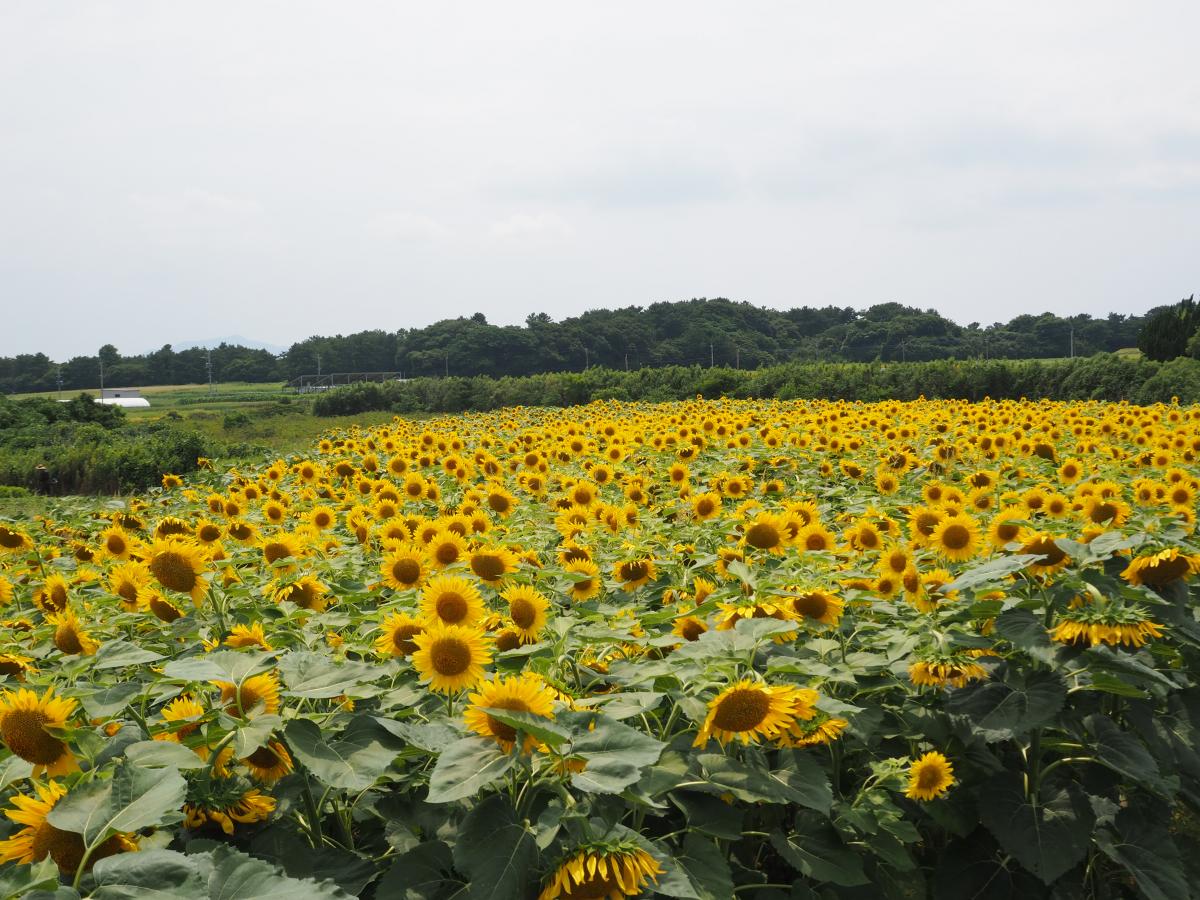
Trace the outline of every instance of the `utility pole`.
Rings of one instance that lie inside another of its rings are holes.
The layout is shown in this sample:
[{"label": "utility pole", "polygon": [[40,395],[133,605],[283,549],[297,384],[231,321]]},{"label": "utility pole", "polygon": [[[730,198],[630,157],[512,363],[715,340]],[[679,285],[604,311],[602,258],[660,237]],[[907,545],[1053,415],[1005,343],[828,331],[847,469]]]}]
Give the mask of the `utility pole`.
[{"label": "utility pole", "polygon": [[104,367],[102,355],[98,354],[100,384],[101,395],[103,398],[104,382]]},{"label": "utility pole", "polygon": [[211,348],[206,348],[206,367],[209,391],[210,395],[214,392],[213,383],[213,374],[212,365]]},{"label": "utility pole", "polygon": [[59,366],[56,371],[56,377],[58,392],[58,398],[60,402],[62,399],[62,392],[64,380],[63,378],[61,366]]},{"label": "utility pole", "polygon": [[321,355],[318,350],[316,354],[317,368],[317,374],[321,376]]},{"label": "utility pole", "polygon": [[710,368],[715,366],[714,344],[710,341]]},{"label": "utility pole", "polygon": [[1074,359],[1074,328],[1073,323],[1070,326],[1069,339],[1069,343],[1070,351],[1069,349],[1070,358]]},{"label": "utility pole", "polygon": [[624,366],[626,371],[630,370],[629,369],[628,352],[627,350],[624,355]]},{"label": "utility pole", "polygon": [[584,348],[585,354],[585,370],[590,367],[590,352],[589,348],[585,346]]},{"label": "utility pole", "polygon": [[446,353],[444,357],[444,376],[448,378],[448,353]]}]

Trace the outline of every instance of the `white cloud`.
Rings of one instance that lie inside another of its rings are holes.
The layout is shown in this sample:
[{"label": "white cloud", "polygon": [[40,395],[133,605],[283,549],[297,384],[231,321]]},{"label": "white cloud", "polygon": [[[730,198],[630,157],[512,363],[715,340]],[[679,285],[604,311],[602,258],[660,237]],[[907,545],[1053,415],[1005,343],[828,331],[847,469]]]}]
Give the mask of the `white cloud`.
[{"label": "white cloud", "polygon": [[369,220],[366,225],[366,232],[369,236],[387,240],[410,241],[431,241],[444,239],[451,235],[451,229],[444,223],[426,215],[404,211],[392,211],[377,215]]},{"label": "white cloud", "polygon": [[571,237],[574,232],[570,224],[559,215],[552,212],[540,212],[536,213],[517,213],[492,224],[489,230],[490,237],[496,241],[517,243],[524,242],[542,242]]}]

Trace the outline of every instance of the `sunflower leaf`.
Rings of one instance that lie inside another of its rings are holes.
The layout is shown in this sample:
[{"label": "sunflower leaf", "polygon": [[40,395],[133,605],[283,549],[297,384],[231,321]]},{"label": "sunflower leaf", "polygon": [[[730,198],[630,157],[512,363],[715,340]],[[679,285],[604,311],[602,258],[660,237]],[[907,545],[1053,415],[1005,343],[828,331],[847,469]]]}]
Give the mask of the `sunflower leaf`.
[{"label": "sunflower leaf", "polygon": [[515,764],[515,756],[501,753],[495,742],[481,737],[467,737],[452,743],[441,752],[431,775],[427,800],[431,803],[443,803],[472,797],[481,789],[507,772]]},{"label": "sunflower leaf", "polygon": [[509,799],[500,795],[492,795],[474,807],[460,825],[453,851],[455,868],[469,878],[469,900],[506,900],[527,895],[530,887],[530,874],[536,869],[539,855],[534,835],[518,821]]},{"label": "sunflower leaf", "polygon": [[391,736],[369,717],[361,716],[353,719],[348,727],[337,737],[326,739],[321,729],[316,723],[306,719],[295,719],[288,723],[285,734],[293,754],[320,780],[331,787],[352,791],[360,791],[371,787],[388,768],[399,753]]},{"label": "sunflower leaf", "polygon": [[87,846],[93,847],[115,832],[132,832],[142,828],[176,822],[182,817],[180,811],[186,796],[186,782],[175,768],[145,768],[127,760],[121,763],[110,780],[96,780],[74,789],[56,805],[47,816],[48,821],[57,828],[82,835]]},{"label": "sunflower leaf", "polygon": [[595,729],[579,731],[571,746],[572,756],[584,758],[586,769],[573,775],[572,784],[578,789],[594,793],[617,793],[638,781],[644,768],[657,762],[666,744],[644,733],[602,714],[594,718]]},{"label": "sunflower leaf", "polygon": [[278,666],[288,690],[286,695],[299,698],[326,699],[353,692],[355,688],[379,678],[380,670],[377,666],[351,661],[335,664],[330,657],[308,651],[291,651],[279,658]]},{"label": "sunflower leaf", "polygon": [[550,746],[558,746],[570,738],[570,732],[550,719],[530,712],[496,708],[482,708],[482,712],[496,720],[536,739]]},{"label": "sunflower leaf", "polygon": [[1095,815],[1083,792],[1073,783],[1036,807],[1026,798],[1019,775],[1007,778],[995,778],[985,784],[980,793],[980,817],[983,824],[992,834],[1003,849],[1014,857],[1027,869],[1048,885],[1070,869],[1086,855],[1095,819]]}]

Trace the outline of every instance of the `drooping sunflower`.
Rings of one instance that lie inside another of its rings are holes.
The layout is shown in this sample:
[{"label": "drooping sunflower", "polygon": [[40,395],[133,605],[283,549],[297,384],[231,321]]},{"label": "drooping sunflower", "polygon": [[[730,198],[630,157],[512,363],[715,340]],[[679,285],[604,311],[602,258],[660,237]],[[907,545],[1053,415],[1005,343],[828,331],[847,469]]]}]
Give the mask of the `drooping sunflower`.
[{"label": "drooping sunflower", "polygon": [[0,653],[0,675],[23,683],[26,675],[37,671],[32,658],[13,652]]},{"label": "drooping sunflower", "polygon": [[418,649],[412,638],[424,631],[425,626],[421,621],[407,614],[398,612],[390,614],[382,623],[381,632],[374,644],[375,651],[383,656],[408,657]]},{"label": "drooping sunflower", "polygon": [[258,789],[243,790],[234,786],[234,794],[221,800],[211,797],[204,803],[186,803],[183,810],[185,827],[194,830],[199,829],[210,823],[218,826],[226,835],[233,836],[237,824],[252,824],[267,820],[276,808],[276,799],[262,794]]},{"label": "drooping sunflower", "polygon": [[942,795],[955,783],[952,764],[940,752],[930,751],[912,763],[909,769],[909,783],[905,796],[911,799],[929,801]]},{"label": "drooping sunflower", "polygon": [[559,865],[539,895],[538,900],[620,900],[641,894],[649,882],[657,883],[659,875],[665,872],[655,859],[637,844],[631,842],[605,843],[580,846]]},{"label": "drooping sunflower", "polygon": [[403,590],[419,587],[429,575],[432,567],[430,557],[424,546],[414,543],[404,543],[394,547],[384,555],[381,564],[381,572],[384,584],[395,590]]},{"label": "drooping sunflower", "polygon": [[[4,811],[8,818],[23,827],[10,838],[0,842],[0,862],[14,862],[21,865],[39,862],[49,856],[58,867],[61,876],[68,878],[75,875],[84,859],[86,848],[82,834],[59,829],[48,822],[47,817],[60,800],[67,795],[66,789],[56,781],[51,780],[44,785],[34,784],[35,795],[17,794],[11,798],[12,807]],[[87,861],[88,871],[97,861],[119,853],[136,850],[137,846],[130,835],[119,833],[108,838],[91,852]]]},{"label": "drooping sunflower", "polygon": [[1037,532],[1025,536],[1024,541],[1018,553],[1038,555],[1040,559],[1030,564],[1027,568],[1030,573],[1041,575],[1053,573],[1063,568],[1070,562],[1070,558],[1064,550],[1057,544],[1054,536],[1044,532]]},{"label": "drooping sunflower", "polygon": [[314,575],[308,574],[295,579],[286,578],[277,578],[264,589],[275,603],[290,602],[300,608],[316,612],[322,612],[327,608],[329,588]]},{"label": "drooping sunflower", "polygon": [[484,677],[484,666],[491,663],[491,653],[485,633],[481,629],[452,625],[434,624],[412,638],[418,649],[412,653],[412,661],[421,678],[435,692],[452,693],[477,685]]},{"label": "drooping sunflower", "polygon": [[505,547],[498,545],[487,545],[478,548],[470,553],[468,563],[472,572],[483,581],[493,584],[498,582],[506,575],[517,570],[517,557],[512,551]]},{"label": "drooping sunflower", "polygon": [[744,679],[724,689],[708,705],[708,714],[692,746],[702,747],[714,736],[722,745],[732,740],[738,740],[745,744],[756,743],[761,739],[775,739],[798,719],[810,718],[816,713],[812,705],[816,699],[816,692],[787,685],[772,685],[748,679]]},{"label": "drooping sunflower", "polygon": [[73,610],[69,608],[60,613],[50,615],[46,617],[47,623],[55,626],[53,641],[56,647],[61,653],[69,655],[94,655],[100,645],[83,628]]},{"label": "drooping sunflower", "polygon": [[987,670],[965,654],[958,653],[947,655],[935,656],[925,659],[919,659],[909,666],[909,678],[914,685],[921,686],[944,687],[949,686],[959,688],[973,681],[987,679],[988,675]]},{"label": "drooping sunflower", "polygon": [[708,624],[698,617],[693,615],[687,615],[676,619],[673,625],[672,632],[690,642],[698,640],[702,634],[708,631]]},{"label": "drooping sunflower", "polygon": [[632,591],[645,584],[656,577],[657,573],[654,561],[647,556],[635,559],[619,561],[613,565],[613,577],[620,582],[623,590]]},{"label": "drooping sunflower", "polygon": [[169,624],[184,616],[183,611],[160,591],[152,588],[144,588],[141,597],[146,609],[160,620]]},{"label": "drooping sunflower", "polygon": [[270,786],[293,770],[293,762],[285,746],[280,741],[272,740],[259,747],[241,762],[246,765],[255,780]]},{"label": "drooping sunflower", "polygon": [[500,596],[509,604],[509,616],[513,625],[524,643],[531,643],[536,641],[547,620],[548,599],[533,587],[528,585],[516,585],[505,590]]},{"label": "drooping sunflower", "polygon": [[[525,713],[553,719],[556,693],[539,675],[527,671],[516,676],[494,676],[480,683],[476,691],[468,695],[470,705],[465,713],[465,721],[468,728],[479,735],[494,739],[506,753],[511,751],[516,741],[517,729],[496,719],[484,710],[495,709]],[[523,752],[528,753],[538,744],[537,740],[527,735],[522,747]]]},{"label": "drooping sunflower", "polygon": [[1161,587],[1178,580],[1186,580],[1200,572],[1200,555],[1188,555],[1173,547],[1148,555],[1134,558],[1121,573],[1121,577],[1131,584]]},{"label": "drooping sunflower", "polygon": [[797,748],[829,744],[838,739],[849,725],[848,720],[818,712],[813,718],[807,721],[797,720],[790,729],[783,733],[780,738],[780,746]]},{"label": "drooping sunflower", "polygon": [[47,730],[46,726],[57,729],[64,728],[76,709],[77,701],[54,696],[54,688],[50,686],[40,698],[31,690],[6,691],[0,698],[0,740],[17,756],[33,764],[33,774],[37,776],[44,773],[50,776],[64,775],[78,770],[78,765],[67,743]]},{"label": "drooping sunflower", "polygon": [[239,686],[229,682],[218,680],[212,683],[221,689],[221,701],[231,715],[243,718],[261,704],[265,713],[274,713],[279,710],[280,702],[279,694],[280,686],[278,677],[273,671],[248,677]]},{"label": "drooping sunflower", "polygon": [[1052,639],[1061,643],[1081,647],[1093,646],[1101,643],[1113,646],[1123,645],[1136,648],[1145,645],[1148,640],[1163,637],[1162,626],[1148,619],[1139,607],[1107,604],[1103,608],[1085,604],[1068,610],[1051,632]]},{"label": "drooping sunflower", "polygon": [[204,577],[208,559],[199,545],[191,540],[169,537],[155,540],[148,550],[146,560],[150,573],[163,588],[190,596],[194,605],[198,608],[208,588],[208,582]]},{"label": "drooping sunflower", "polygon": [[442,575],[430,579],[422,591],[420,608],[423,617],[430,622],[439,622],[446,625],[475,625],[483,616],[485,611],[481,595],[473,582],[466,577]]},{"label": "drooping sunflower", "polygon": [[940,556],[949,560],[959,562],[971,559],[978,553],[980,545],[980,535],[978,523],[973,517],[964,514],[944,517],[934,529],[928,540],[929,546]]}]

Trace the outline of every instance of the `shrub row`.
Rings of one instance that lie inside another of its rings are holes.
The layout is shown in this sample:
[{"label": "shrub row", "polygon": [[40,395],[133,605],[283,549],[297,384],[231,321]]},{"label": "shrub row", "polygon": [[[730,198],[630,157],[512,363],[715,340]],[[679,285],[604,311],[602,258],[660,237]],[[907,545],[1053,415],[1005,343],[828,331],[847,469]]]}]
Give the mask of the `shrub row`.
[{"label": "shrub row", "polygon": [[1164,363],[1100,353],[1085,359],[1051,361],[953,360],[915,363],[795,363],[750,370],[677,366],[629,371],[594,368],[578,373],[554,373],[521,377],[419,378],[402,382],[362,383],[332,390],[318,397],[312,409],[317,416],[350,415],[377,409],[402,413],[482,411],[509,406],[565,406],[607,399],[661,402],[695,397],[778,398],[784,399],[911,400],[921,396],[944,399],[1020,398],[1124,400],[1140,403],[1167,402],[1176,395],[1184,403],[1200,402],[1200,360],[1181,358]]}]

